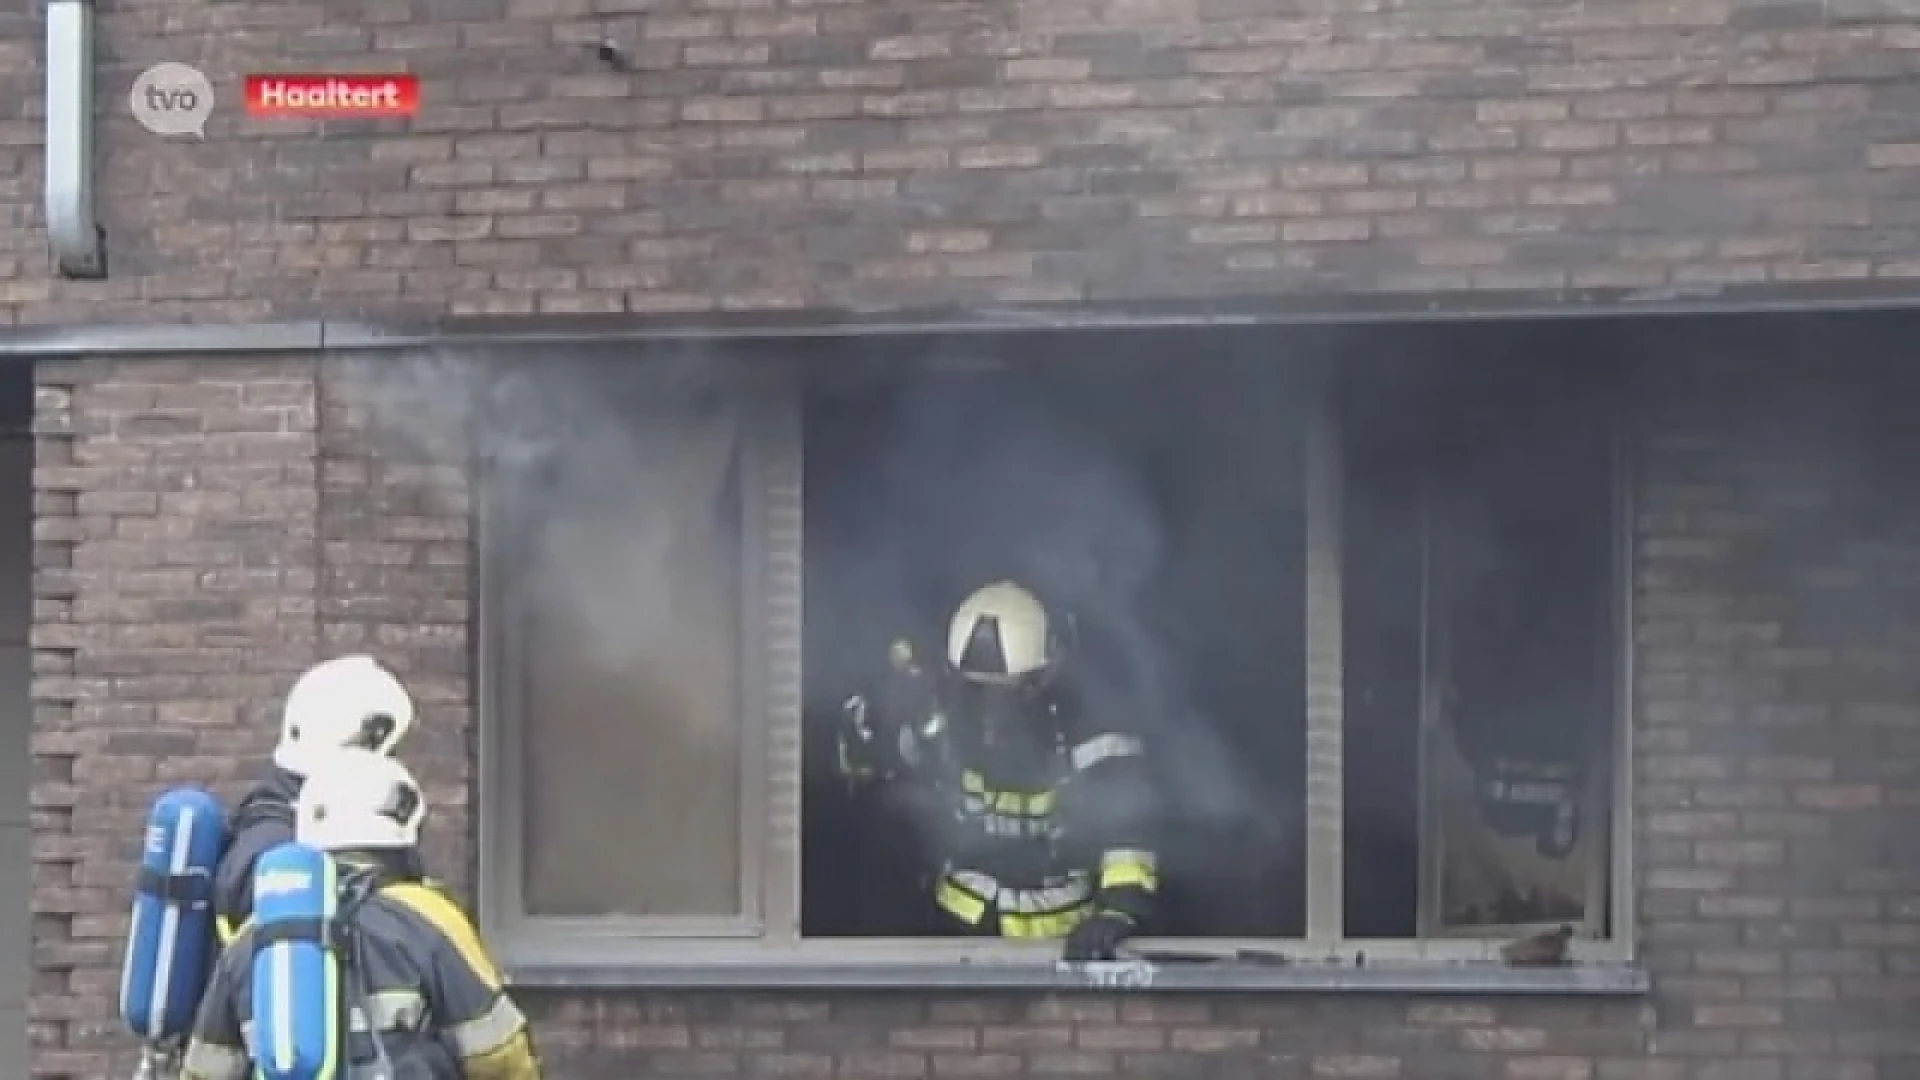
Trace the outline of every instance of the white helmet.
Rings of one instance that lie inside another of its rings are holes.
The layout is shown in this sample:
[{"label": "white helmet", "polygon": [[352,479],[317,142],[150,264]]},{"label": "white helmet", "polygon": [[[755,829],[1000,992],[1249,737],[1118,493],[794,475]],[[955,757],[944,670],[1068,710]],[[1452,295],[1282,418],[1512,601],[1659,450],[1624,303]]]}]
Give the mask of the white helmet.
[{"label": "white helmet", "polygon": [[356,747],[391,755],[415,723],[415,705],[401,681],[369,655],[355,654],[326,661],[307,670],[290,690],[283,709],[281,736],[272,758],[277,766],[302,777],[312,771],[314,758],[327,751]]},{"label": "white helmet", "polygon": [[297,841],[325,851],[394,849],[416,846],[427,807],[423,793],[409,771],[398,761],[374,750],[344,749],[314,756],[314,771],[306,777],[295,805]]},{"label": "white helmet", "polygon": [[992,684],[1011,684],[1044,674],[1056,659],[1055,639],[1046,609],[1029,590],[1011,581],[1001,581],[977,589],[960,605],[950,622],[947,639],[947,658],[954,672],[971,681]]}]

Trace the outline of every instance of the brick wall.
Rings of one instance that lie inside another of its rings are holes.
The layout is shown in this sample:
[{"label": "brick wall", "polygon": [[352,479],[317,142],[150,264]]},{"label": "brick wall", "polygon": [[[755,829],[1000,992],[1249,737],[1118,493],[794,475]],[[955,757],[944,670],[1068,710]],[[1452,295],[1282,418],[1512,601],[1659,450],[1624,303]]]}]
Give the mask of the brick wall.
[{"label": "brick wall", "polygon": [[[116,275],[104,284],[48,280],[40,235],[39,25],[25,13],[0,17],[0,319],[13,322],[200,321],[466,313],[685,312],[818,306],[854,308],[1315,292],[1677,286],[1911,278],[1920,274],[1920,90],[1920,36],[1897,6],[1866,0],[1654,0],[1260,4],[1231,0],[1059,0],[997,5],[959,0],[474,0],[349,0],[232,4],[103,1],[100,198]],[[410,124],[337,125],[321,143],[310,129],[247,122],[236,114],[242,73],[284,69],[413,70],[424,79],[425,112]],[[160,60],[205,67],[223,94],[207,140],[164,141],[134,127],[124,102],[135,73]],[[591,48],[605,36],[628,47],[634,71],[609,70]]]},{"label": "brick wall", "polygon": [[213,783],[232,796],[246,766],[270,751],[277,727],[272,700],[316,657],[317,415],[311,360],[238,361],[217,370],[183,361],[155,360],[123,364],[44,365],[38,374],[36,413],[33,786],[35,991],[29,1013],[35,1069],[56,1075],[101,1076],[99,1051],[115,1042],[118,950],[125,933],[129,867],[152,796],[179,782]]},{"label": "brick wall", "polygon": [[[1554,1080],[1892,1080],[1920,1065],[1909,1013],[1920,987],[1920,678],[1909,661],[1920,634],[1920,523],[1907,474],[1919,448],[1911,417],[1879,415],[1896,396],[1855,372],[1759,379],[1750,366],[1675,367],[1647,391],[1637,484],[1637,913],[1655,994],[1625,1001],[1295,996],[526,993],[556,1078],[626,1080],[643,1076],[1082,1076]],[[471,711],[465,643],[467,528],[457,469],[369,455],[364,423],[325,364],[299,359],[50,363],[40,368],[36,618],[34,1075],[92,1080],[128,1066],[111,1003],[129,855],[146,798],[180,779],[233,785],[236,763],[267,751],[275,697],[317,651],[370,644],[408,670],[430,717],[414,755],[440,809],[431,844],[440,867],[465,866]]]},{"label": "brick wall", "polygon": [[1920,797],[1920,688],[1909,659],[1920,624],[1911,560],[1920,549],[1920,514],[1899,475],[1915,448],[1911,416],[1896,416],[1871,377],[1833,362],[1822,374],[1756,380],[1749,355],[1670,374],[1649,402],[1638,489],[1635,650],[1638,909],[1646,964],[1658,974],[1650,1052],[1699,1076],[1845,1078],[1905,1075],[1920,1047],[1905,1030],[1919,967],[1920,851],[1911,843]]},{"label": "brick wall", "polygon": [[103,1076],[101,1055],[120,1045],[114,1011],[130,861],[152,796],[177,783],[209,784],[231,799],[243,790],[276,738],[279,700],[298,673],[322,656],[365,647],[403,671],[422,709],[418,771],[435,810],[426,845],[437,870],[460,886],[468,880],[469,694],[467,679],[467,513],[458,465],[370,459],[363,418],[314,359],[137,360],[43,364],[37,373],[34,788],[36,989],[30,1016],[36,1069],[56,1075]]}]

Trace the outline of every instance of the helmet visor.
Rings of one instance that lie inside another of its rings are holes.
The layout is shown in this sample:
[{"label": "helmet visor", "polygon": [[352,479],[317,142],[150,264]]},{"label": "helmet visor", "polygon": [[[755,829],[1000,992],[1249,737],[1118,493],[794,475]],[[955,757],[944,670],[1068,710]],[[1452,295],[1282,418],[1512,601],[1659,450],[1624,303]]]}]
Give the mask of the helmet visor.
[{"label": "helmet visor", "polygon": [[1044,710],[1040,679],[1036,676],[991,679],[963,675],[954,682],[954,707],[958,717],[993,728],[1012,728],[1035,721]]}]

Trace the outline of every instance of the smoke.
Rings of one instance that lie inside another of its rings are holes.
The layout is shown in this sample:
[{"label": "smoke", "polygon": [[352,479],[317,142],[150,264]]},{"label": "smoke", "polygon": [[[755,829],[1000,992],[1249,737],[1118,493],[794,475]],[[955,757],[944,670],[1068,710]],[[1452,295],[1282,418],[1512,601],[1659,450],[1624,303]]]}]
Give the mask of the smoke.
[{"label": "smoke", "polygon": [[[1270,338],[1240,375],[1162,342],[1152,365],[1135,363],[1108,338],[1076,337],[1077,375],[1007,338],[960,352],[980,373],[900,377],[928,352],[924,344],[890,344],[885,377],[865,384],[810,365],[809,381],[844,382],[807,415],[805,688],[810,740],[829,740],[839,701],[884,675],[887,640],[905,632],[938,652],[946,618],[966,591],[1002,577],[1027,582],[1079,628],[1071,664],[1089,713],[1144,730],[1180,817],[1217,830],[1175,833],[1176,845],[1231,825],[1235,842],[1184,854],[1168,880],[1205,880],[1298,841],[1300,717],[1304,689],[1259,680],[1297,662],[1299,594],[1300,551],[1275,542],[1300,463],[1250,449],[1257,435],[1285,444],[1298,410]],[[1492,331],[1368,337],[1374,351],[1410,357],[1405,365],[1364,364],[1348,412],[1346,613],[1349,849],[1373,865],[1348,882],[1348,895],[1412,909],[1418,838],[1421,588],[1417,488],[1431,476],[1468,495],[1501,472],[1542,474],[1543,483],[1505,485],[1499,514],[1455,499],[1448,573],[1487,594],[1448,624],[1487,638],[1496,622],[1601,625],[1583,550],[1621,524],[1553,522],[1571,489],[1608,487],[1543,449],[1552,430],[1602,424],[1624,377],[1548,361],[1563,351],[1687,360],[1701,387],[1652,387],[1646,395],[1706,399],[1712,417],[1646,418],[1661,430],[1711,432],[1668,440],[1647,466],[1700,481],[1651,486],[1642,530],[1699,545],[1691,530],[1719,513],[1740,558],[1796,585],[1786,632],[1828,643],[1911,631],[1892,609],[1908,592],[1871,585],[1911,578],[1912,503],[1896,499],[1914,429],[1911,415],[1865,387],[1814,397],[1797,380],[1753,378],[1749,362],[1772,344],[1742,341],[1725,366],[1697,365],[1698,341],[1624,341],[1564,323],[1522,342]],[[567,623],[565,668],[665,700],[700,697],[710,674],[684,653],[690,612],[727,604],[691,586],[688,559],[726,560],[724,488],[744,429],[733,370],[708,351],[639,365],[540,358],[503,366],[456,354],[348,364],[340,386],[365,412],[378,455],[473,461],[488,494],[487,547],[508,564],[511,590]],[[1459,670],[1516,721],[1595,711],[1574,644],[1541,628]],[[674,760],[657,739],[630,755],[608,751],[613,733],[568,752],[580,800],[618,806],[594,820],[634,819],[634,759]],[[1646,602],[1748,603],[1729,556],[1712,563],[1641,555],[1659,576]],[[646,843],[674,849],[731,843],[739,829],[719,804],[666,814]],[[681,709],[680,738],[728,757],[733,711]],[[1297,904],[1298,878],[1279,875],[1247,908]],[[1705,645],[1645,650],[1654,664],[1685,662]],[[1806,473],[1804,483],[1761,485],[1760,468]],[[1545,549],[1540,583],[1526,588],[1524,554]],[[1752,754],[1755,735],[1729,726],[1727,752]],[[1486,742],[1527,742],[1489,720]],[[1380,935],[1404,933],[1398,913],[1381,917]],[[624,703],[611,693],[589,704],[617,714]],[[1201,443],[1241,446],[1205,461]],[[1618,660],[1612,637],[1588,650]],[[703,884],[732,898],[733,881]],[[1561,750],[1543,730],[1542,754]]]},{"label": "smoke", "polygon": [[722,402],[728,376],[709,358],[688,352],[640,363],[614,364],[562,357],[501,364],[470,355],[431,354],[346,362],[339,381],[341,395],[359,409],[381,456],[470,463],[482,502],[484,543],[495,565],[512,564],[506,585],[517,597],[535,599],[541,615],[565,619],[576,659],[599,671],[616,672],[660,653],[673,623],[660,615],[685,598],[680,582],[691,548],[703,544],[731,512],[724,488],[733,472],[739,420]]},{"label": "smoke", "polygon": [[893,520],[891,526],[850,534],[828,559],[889,568],[905,581],[863,583],[847,592],[893,593],[896,602],[924,594],[930,602],[918,611],[900,610],[898,626],[922,628],[936,649],[942,645],[942,618],[969,590],[997,579],[1012,578],[1039,592],[1061,622],[1072,621],[1075,683],[1090,713],[1136,723],[1169,713],[1175,698],[1165,652],[1148,627],[1147,591],[1164,559],[1163,520],[1137,478],[1097,435],[1035,397],[997,392],[999,385],[934,378],[909,384],[883,413],[885,427],[865,450],[873,463],[872,510]]},{"label": "smoke", "polygon": [[[519,724],[505,728],[523,787],[526,828],[546,841],[522,850],[529,909],[551,915],[651,914],[701,915],[734,910],[740,894],[741,733],[739,488],[742,400],[725,359],[690,350],[662,357],[520,356],[511,359],[452,354],[376,358],[335,368],[331,397],[352,406],[346,430],[322,435],[368,440],[375,487],[402,487],[407,475],[382,463],[419,459],[468,465],[479,510],[483,644],[502,647],[491,659],[495,693],[482,706],[507,709]],[[629,823],[640,859],[597,860],[581,842],[612,822]]]},{"label": "smoke", "polygon": [[1068,414],[1026,395],[995,393],[996,387],[927,380],[911,384],[887,411],[887,431],[877,442],[878,499],[914,539],[919,552],[881,553],[883,559],[930,559],[944,565],[962,588],[1007,576],[1028,584],[1080,619],[1119,638],[1120,666],[1154,682],[1160,666],[1146,644],[1140,606],[1164,556],[1163,523],[1159,511],[1112,447]]},{"label": "smoke", "polygon": [[[1268,627],[1243,625],[1244,591],[1272,589],[1257,576],[1212,566],[1264,555],[1278,577],[1297,577],[1298,552],[1266,551],[1223,511],[1256,490],[1279,491],[1280,512],[1296,511],[1297,484],[1259,479],[1238,466],[1248,433],[1263,425],[1285,442],[1284,404],[1270,381],[1204,391],[1165,384],[1157,364],[1033,364],[990,346],[944,360],[989,361],[980,372],[929,375],[925,345],[917,358],[891,356],[878,382],[825,395],[807,415],[806,626],[805,684],[809,742],[830,744],[839,701],[885,675],[887,641],[904,633],[937,654],[949,614],[967,591],[1006,577],[1033,587],[1071,628],[1068,675],[1090,721],[1140,731],[1152,744],[1172,815],[1276,849],[1292,843],[1299,814],[1297,783],[1275,772],[1263,747],[1297,739],[1298,690],[1264,693],[1274,715],[1257,753],[1222,738],[1213,712],[1246,690],[1195,694],[1196,643],[1231,642],[1220,666],[1285,667],[1297,649],[1273,642]],[[523,636],[570,685],[537,687],[547,741],[592,744],[555,749],[557,765],[527,768],[569,776],[555,827],[633,804],[632,758],[705,760],[710,778],[732,763],[738,699],[707,709],[738,628],[700,624],[699,611],[739,611],[738,599],[700,586],[727,575],[688,572],[740,557],[724,526],[746,418],[739,412],[741,367],[703,350],[641,363],[543,357],[498,364],[473,355],[430,354],[349,362],[336,369],[338,394],[354,405],[376,457],[470,462],[483,495],[483,543],[495,586],[538,606],[506,609],[515,630],[535,616],[544,624]],[[648,847],[722,846],[732,825],[716,799],[705,830],[664,809]],[[676,725],[624,751],[635,700],[666,703],[652,712]],[[575,887],[566,904],[587,911],[608,883],[566,867]],[[1213,437],[1198,439],[1181,398],[1214,421]],[[1298,597],[1279,591],[1257,605],[1276,613],[1298,608]],[[688,779],[660,775],[650,785],[685,789]],[[835,372],[809,369],[814,382],[835,382]],[[1192,517],[1229,523],[1195,531]],[[1212,458],[1179,447],[1210,443]],[[717,879],[707,885],[716,897],[733,885]],[[593,725],[568,716],[604,713]]]},{"label": "smoke", "polygon": [[[954,347],[923,364],[864,384],[855,378],[818,400],[808,416],[808,716],[823,737],[842,697],[883,677],[886,641],[903,634],[941,663],[947,620],[968,591],[1009,578],[1034,590],[1069,631],[1061,678],[1079,704],[1085,730],[1133,730],[1147,737],[1160,788],[1171,874],[1218,873],[1216,851],[1195,829],[1260,844],[1272,860],[1296,843],[1300,788],[1285,759],[1298,760],[1299,674],[1272,676],[1298,664],[1297,613],[1289,650],[1285,617],[1259,618],[1297,608],[1298,547],[1262,547],[1261,537],[1298,532],[1299,483],[1287,460],[1261,457],[1273,445],[1296,445],[1298,404],[1281,378],[1238,379],[1223,366],[1196,360],[1208,378],[1168,381],[1162,352],[1149,362],[1097,347],[1073,362],[1037,355],[1035,340],[1006,339]],[[1235,705],[1268,717],[1266,731],[1232,742],[1215,711]],[[1211,676],[1236,662],[1255,671],[1242,681]],[[1245,744],[1286,742],[1279,762]],[[1247,574],[1239,562],[1247,554],[1268,566]],[[1263,595],[1253,625],[1247,619],[1248,598]],[[1196,678],[1209,682],[1210,695],[1195,693]],[[1284,581],[1269,593],[1267,570]]]}]

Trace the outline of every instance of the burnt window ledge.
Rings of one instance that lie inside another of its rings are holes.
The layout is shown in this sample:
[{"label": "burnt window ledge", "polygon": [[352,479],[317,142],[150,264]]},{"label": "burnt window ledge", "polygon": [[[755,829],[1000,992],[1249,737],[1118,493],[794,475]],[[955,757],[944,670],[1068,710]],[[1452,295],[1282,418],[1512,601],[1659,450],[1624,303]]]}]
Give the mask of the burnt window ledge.
[{"label": "burnt window ledge", "polygon": [[1650,992],[1650,980],[1645,970],[1625,964],[1579,964],[1555,968],[1514,968],[1488,963],[1329,965],[1129,960],[1103,964],[977,963],[929,960],[886,963],[764,960],[633,964],[528,962],[508,965],[508,983],[517,987],[567,989],[945,989],[1134,992],[1230,992],[1565,996],[1634,996]]}]

